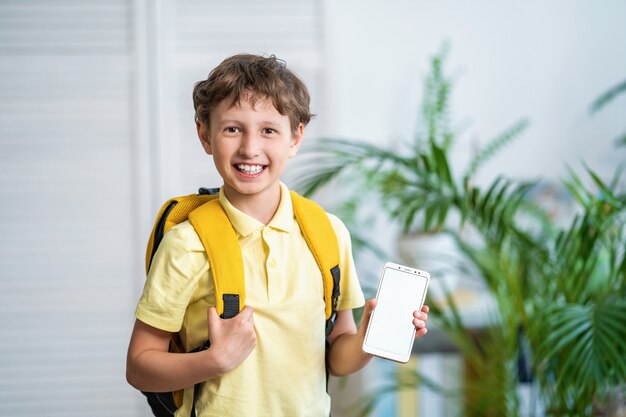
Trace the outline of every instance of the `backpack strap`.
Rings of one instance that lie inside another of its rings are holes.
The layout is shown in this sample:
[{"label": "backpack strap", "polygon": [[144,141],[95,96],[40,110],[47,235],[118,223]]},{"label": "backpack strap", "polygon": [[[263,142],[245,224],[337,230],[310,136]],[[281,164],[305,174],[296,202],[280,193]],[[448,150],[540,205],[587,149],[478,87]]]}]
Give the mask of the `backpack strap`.
[{"label": "backpack strap", "polygon": [[[188,219],[190,212],[209,201],[217,199],[217,195],[218,189],[200,189],[198,193],[171,198],[163,204],[156,218],[146,250],[146,261],[145,259],[146,272],[149,271],[153,258],[166,232],[172,227]],[[165,392],[161,393],[143,392],[146,396],[149,404],[155,416],[173,416],[175,412],[183,403],[183,389],[175,392]],[[179,333],[172,333],[169,350],[171,352],[185,352]],[[195,399],[192,403],[192,410],[191,417],[195,417]],[[208,343],[196,350],[205,349]]]},{"label": "backpack strap", "polygon": [[295,218],[299,225],[303,236],[323,276],[326,322],[326,335],[328,336],[334,327],[338,298],[340,294],[340,261],[338,240],[328,216],[322,207],[313,201],[303,197],[291,190],[291,195]]},{"label": "backpack strap", "polygon": [[189,215],[189,220],[197,233],[207,253],[215,288],[215,295],[216,309],[219,315],[224,318],[231,318],[238,314],[245,304],[245,282],[242,256],[236,233],[227,216],[218,200],[214,199],[193,210]]},{"label": "backpack strap", "polygon": [[201,189],[199,194],[193,194],[171,198],[163,204],[157,216],[147,245],[145,266],[146,268],[146,274],[149,270],[153,257],[165,234],[170,228],[188,219],[189,213],[196,208],[209,201],[217,198],[218,196],[213,194],[209,194],[207,190]]}]

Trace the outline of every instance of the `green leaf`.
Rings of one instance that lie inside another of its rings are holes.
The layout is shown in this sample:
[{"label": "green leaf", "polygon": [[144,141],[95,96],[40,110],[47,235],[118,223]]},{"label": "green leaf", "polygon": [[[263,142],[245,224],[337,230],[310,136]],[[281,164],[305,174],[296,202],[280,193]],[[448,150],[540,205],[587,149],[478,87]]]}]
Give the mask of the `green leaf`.
[{"label": "green leaf", "polygon": [[[558,386],[577,386],[585,389],[587,394],[593,393],[597,385],[613,384],[619,381],[626,381],[626,325],[626,301],[618,297],[609,297],[588,305],[576,304],[567,304],[560,306],[547,305],[538,309],[537,320],[529,330],[529,336],[535,346],[535,354],[540,362],[553,364]],[[538,303],[545,303],[540,299]]]},{"label": "green leaf", "polygon": [[448,214],[450,208],[450,204],[448,202],[444,202],[440,207],[437,222],[437,228],[442,228],[447,218],[447,214]]},{"label": "green leaf", "polygon": [[530,122],[528,119],[524,118],[515,123],[513,126],[489,141],[485,147],[483,147],[477,155],[473,157],[465,175],[470,176],[474,175],[479,169],[483,165],[497,153],[507,145],[511,143],[516,139],[530,126]]},{"label": "green leaf", "polygon": [[621,82],[610,88],[595,99],[591,106],[590,111],[593,113],[595,113],[604,107],[618,96],[626,91],[626,80]]},{"label": "green leaf", "polygon": [[453,186],[453,181],[449,166],[447,160],[446,156],[442,149],[437,146],[433,146],[432,149],[435,160],[437,166],[435,171],[438,175],[442,183],[449,186]]},{"label": "green leaf", "polygon": [[425,214],[423,227],[425,231],[431,230],[432,222],[433,224],[433,219],[436,213],[436,207],[432,205],[430,205],[425,208]]}]

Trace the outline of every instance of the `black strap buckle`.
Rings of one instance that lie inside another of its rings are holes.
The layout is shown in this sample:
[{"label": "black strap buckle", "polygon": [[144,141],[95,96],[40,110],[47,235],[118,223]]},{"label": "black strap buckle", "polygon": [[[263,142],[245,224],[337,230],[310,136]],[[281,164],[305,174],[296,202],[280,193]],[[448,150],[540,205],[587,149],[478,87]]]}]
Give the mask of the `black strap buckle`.
[{"label": "black strap buckle", "polygon": [[326,321],[326,337],[328,337],[334,328],[335,326],[337,314],[338,313],[334,310],[333,310],[330,317]]},{"label": "black strap buckle", "polygon": [[340,297],[340,269],[338,264],[330,270],[333,280],[332,304],[332,309],[336,311],[338,300],[339,295]]},{"label": "black strap buckle", "polygon": [[223,315],[222,313],[221,318],[225,319],[229,319],[235,317],[239,313],[240,309],[240,303],[239,294],[223,294],[224,308]]}]

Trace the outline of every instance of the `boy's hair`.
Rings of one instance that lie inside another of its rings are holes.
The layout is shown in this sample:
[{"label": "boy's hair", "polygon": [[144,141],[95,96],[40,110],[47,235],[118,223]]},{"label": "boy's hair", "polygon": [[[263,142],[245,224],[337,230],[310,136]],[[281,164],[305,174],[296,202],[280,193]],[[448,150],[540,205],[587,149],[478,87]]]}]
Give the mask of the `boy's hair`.
[{"label": "boy's hair", "polygon": [[279,113],[289,117],[292,131],[296,130],[299,123],[307,124],[313,116],[309,110],[310,97],[306,86],[294,73],[287,69],[285,61],[279,59],[272,55],[268,57],[249,54],[239,54],[227,58],[211,71],[207,79],[196,83],[193,90],[193,99],[196,121],[203,123],[208,129],[210,120],[210,113],[224,100],[229,100],[232,107],[244,100],[249,100],[253,107],[259,99],[270,99]]}]

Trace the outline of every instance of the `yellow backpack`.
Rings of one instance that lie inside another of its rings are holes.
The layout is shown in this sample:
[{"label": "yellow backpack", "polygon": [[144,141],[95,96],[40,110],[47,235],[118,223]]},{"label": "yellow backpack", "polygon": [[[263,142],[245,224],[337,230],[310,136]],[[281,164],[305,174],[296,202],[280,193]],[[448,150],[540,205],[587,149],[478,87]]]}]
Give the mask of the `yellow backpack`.
[{"label": "yellow backpack", "polygon": [[[150,268],[151,262],[164,235],[171,227],[184,221],[189,220],[199,237],[207,254],[215,289],[215,301],[217,313],[223,318],[231,318],[238,314],[245,305],[245,281],[242,256],[236,233],[217,198],[219,189],[211,189],[201,188],[198,193],[173,198],[164,203],[157,216],[146,250],[146,273]],[[307,244],[320,270],[323,281],[326,319],[326,336],[332,331],[335,321],[340,279],[339,250],[337,239],[327,214],[318,204],[292,191],[291,196],[294,214]],[[144,392],[156,417],[171,417],[182,404],[183,390],[172,393],[156,393]],[[185,352],[178,333],[171,335],[170,352]],[[190,416],[195,417],[195,401],[200,384],[196,384],[194,391],[194,400]],[[203,350],[210,346],[208,341],[193,351]]]}]

